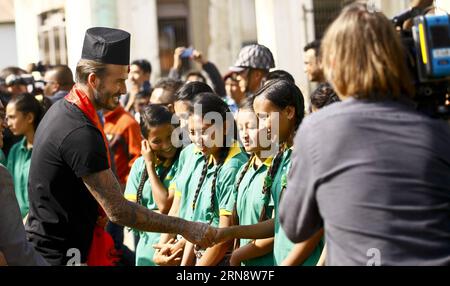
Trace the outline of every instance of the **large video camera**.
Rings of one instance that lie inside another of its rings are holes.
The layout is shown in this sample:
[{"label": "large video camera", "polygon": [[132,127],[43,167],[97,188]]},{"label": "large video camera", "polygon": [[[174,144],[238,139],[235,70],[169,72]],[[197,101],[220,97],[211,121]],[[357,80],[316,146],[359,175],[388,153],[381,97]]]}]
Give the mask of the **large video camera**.
[{"label": "large video camera", "polygon": [[[407,61],[415,83],[416,89],[416,96],[415,100],[418,104],[418,109],[423,112],[433,117],[446,119],[450,118],[449,93],[450,95],[450,16],[446,14],[444,15],[425,15],[428,10],[416,7],[408,10],[393,18],[393,22],[396,27],[401,30],[401,34],[403,42],[407,51]],[[404,22],[413,20],[413,25],[411,29],[403,29]]]},{"label": "large video camera", "polygon": [[[33,73],[34,74],[24,74],[18,75],[12,74],[8,76],[4,79],[0,77],[0,86],[8,87],[9,86],[22,85],[27,87],[29,93],[36,95],[43,94],[43,90],[45,85],[44,81],[40,79],[39,80],[40,76],[38,76]],[[4,96],[8,96],[6,93]]]},{"label": "large video camera", "polygon": [[34,79],[32,75],[31,74],[27,74],[19,75],[11,74],[4,80],[4,84],[7,86],[21,85],[25,85],[26,86],[34,84]]}]

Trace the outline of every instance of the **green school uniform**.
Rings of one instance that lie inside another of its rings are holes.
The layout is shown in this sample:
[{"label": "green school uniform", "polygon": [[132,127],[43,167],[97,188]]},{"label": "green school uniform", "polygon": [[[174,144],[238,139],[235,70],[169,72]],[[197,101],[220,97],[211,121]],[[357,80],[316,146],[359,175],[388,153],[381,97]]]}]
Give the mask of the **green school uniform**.
[{"label": "green school uniform", "polygon": [[27,215],[29,211],[28,188],[28,181],[31,159],[32,149],[27,149],[26,144],[26,138],[23,138],[22,140],[14,145],[10,151],[7,162],[7,168],[11,174],[13,178],[15,192],[20,209],[21,214],[23,219]]},{"label": "green school uniform", "polygon": [[[280,197],[282,189],[286,187],[287,181],[287,177],[291,164],[291,160],[292,148],[284,152],[283,161],[276,175],[272,189],[272,195],[274,203],[275,217],[275,230],[274,253],[274,259],[275,265],[280,265],[292,250],[295,244],[287,237],[285,233],[280,224],[279,217],[279,207]],[[300,266],[315,266],[319,260],[323,249],[324,243],[322,239],[309,257]]]},{"label": "green school uniform", "polygon": [[186,219],[191,219],[187,215],[190,207],[189,204],[191,194],[196,190],[193,190],[188,187],[193,177],[193,173],[204,160],[201,151],[193,144],[191,144],[184,148],[180,154],[179,161],[179,171],[169,186],[169,190],[174,191],[175,196],[180,198],[180,202],[179,211],[178,217]]},{"label": "green school uniform", "polygon": [[[136,266],[157,266],[153,261],[154,252],[156,252],[152,246],[160,241],[160,233],[138,232],[139,236],[139,241],[136,250]],[[144,159],[140,156],[134,163],[131,169],[128,179],[125,192],[125,199],[135,202],[137,201],[137,192],[140,182],[142,174],[146,168]],[[157,176],[161,176],[166,168],[170,168],[170,169],[164,179],[163,185],[167,188],[177,172],[179,167],[178,160],[171,165],[162,163],[160,163],[155,167]],[[147,180],[144,185],[142,195],[142,199],[141,204],[151,210],[159,210],[153,197],[151,189],[150,180]]]},{"label": "green school uniform", "polygon": [[[250,225],[257,224],[262,210],[265,205],[269,206],[267,216],[271,219],[273,208],[273,202],[270,196],[264,195],[262,191],[264,186],[264,182],[266,178],[268,169],[270,168],[273,158],[268,158],[261,166],[256,169],[254,164],[255,159],[252,160],[249,167],[241,181],[237,190],[237,212],[239,219],[239,225]],[[263,256],[249,260],[244,261],[240,264],[243,266],[274,266],[273,251]],[[252,239],[240,239],[240,247],[244,246],[253,241]],[[239,172],[237,178],[239,178],[245,166],[243,166]]]},{"label": "green school uniform", "polygon": [[[218,227],[220,216],[231,215],[233,210],[235,201],[234,194],[235,182],[237,174],[242,165],[246,163],[248,159],[247,153],[243,152],[238,143],[234,143],[218,172],[216,180],[216,192],[214,198],[214,209],[211,209],[211,193],[214,174],[218,167],[212,160],[208,160],[208,168],[205,179],[199,192],[194,210],[192,207],[194,193],[190,198],[190,210],[187,214],[190,220],[199,222],[210,223],[213,227]],[[195,192],[203,167],[206,162],[203,161],[194,172],[192,178],[190,186]]]}]

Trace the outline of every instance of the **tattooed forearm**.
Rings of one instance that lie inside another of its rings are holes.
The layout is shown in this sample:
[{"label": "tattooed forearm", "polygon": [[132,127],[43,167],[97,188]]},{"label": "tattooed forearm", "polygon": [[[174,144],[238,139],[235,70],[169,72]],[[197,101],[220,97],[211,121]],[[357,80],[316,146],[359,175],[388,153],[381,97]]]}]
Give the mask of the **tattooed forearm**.
[{"label": "tattooed forearm", "polygon": [[123,225],[139,230],[148,232],[177,233],[182,234],[186,229],[186,221],[175,217],[170,217],[153,212],[144,207],[128,201],[122,196],[120,185],[110,169],[99,173],[87,176],[83,178],[84,182],[88,189],[103,208],[111,221],[118,224]]},{"label": "tattooed forearm", "polygon": [[189,222],[179,218],[156,213],[144,207],[128,201],[122,196],[120,185],[110,169],[88,176],[82,178],[88,189],[105,211],[109,218],[112,222],[139,230],[149,232],[172,233],[180,234],[189,241],[202,247],[209,247],[214,241],[216,234],[216,230],[203,223],[193,222]]}]

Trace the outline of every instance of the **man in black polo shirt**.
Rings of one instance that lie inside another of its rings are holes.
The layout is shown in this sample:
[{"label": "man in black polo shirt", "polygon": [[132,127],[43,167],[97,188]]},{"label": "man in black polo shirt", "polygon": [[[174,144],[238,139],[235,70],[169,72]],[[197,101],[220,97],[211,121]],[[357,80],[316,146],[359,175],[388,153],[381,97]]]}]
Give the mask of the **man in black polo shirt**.
[{"label": "man in black polo shirt", "polygon": [[81,255],[81,263],[87,262],[93,239],[93,233],[103,209],[112,222],[149,232],[158,232],[179,233],[189,240],[203,247],[210,246],[216,230],[204,224],[189,222],[176,218],[158,214],[124,199],[119,183],[111,171],[106,141],[96,110],[112,110],[118,106],[120,95],[126,93],[125,81],[128,77],[129,68],[130,34],[121,30],[105,28],[91,28],[86,33],[81,60],[76,68],[76,85],[65,99],[58,102],[48,111],[36,132],[29,177],[29,191],[30,211],[26,227],[28,238],[38,252],[52,265],[66,265],[68,261],[77,250]]}]

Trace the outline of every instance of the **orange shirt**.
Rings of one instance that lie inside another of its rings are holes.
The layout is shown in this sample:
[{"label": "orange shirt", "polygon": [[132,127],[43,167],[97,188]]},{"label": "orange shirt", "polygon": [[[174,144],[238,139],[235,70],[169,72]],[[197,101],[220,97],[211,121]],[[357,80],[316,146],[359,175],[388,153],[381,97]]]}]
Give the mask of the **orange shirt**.
[{"label": "orange shirt", "polygon": [[116,166],[118,178],[121,184],[126,184],[127,179],[133,163],[141,154],[141,143],[142,137],[139,125],[133,117],[120,106],[114,110],[104,114],[105,120],[104,131],[109,142],[110,146],[114,153],[114,159]]}]

